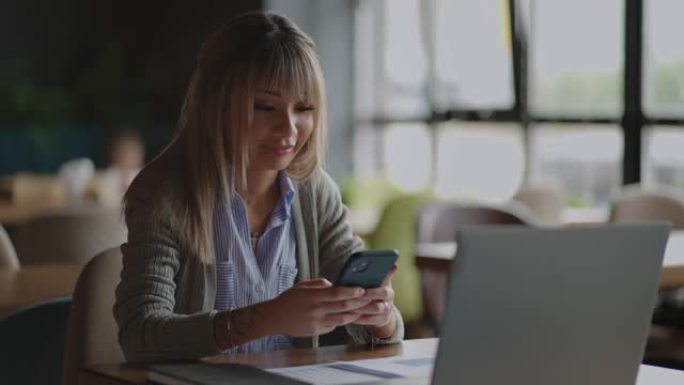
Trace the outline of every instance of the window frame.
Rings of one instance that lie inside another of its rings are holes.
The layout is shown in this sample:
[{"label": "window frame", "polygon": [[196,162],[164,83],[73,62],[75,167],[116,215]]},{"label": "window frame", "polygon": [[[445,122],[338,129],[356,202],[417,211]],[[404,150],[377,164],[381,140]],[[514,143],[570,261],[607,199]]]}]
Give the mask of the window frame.
[{"label": "window frame", "polygon": [[[642,137],[645,126],[684,126],[684,118],[646,116],[643,107],[643,78],[644,4],[643,0],[624,0],[623,81],[622,93],[623,111],[621,117],[595,116],[576,116],[557,114],[532,114],[529,104],[528,32],[521,16],[522,0],[507,0],[512,52],[512,64],[514,105],[509,109],[465,109],[453,108],[443,111],[437,110],[433,101],[428,100],[429,114],[405,118],[375,115],[369,119],[356,119],[356,126],[370,126],[380,131],[387,124],[412,122],[424,124],[428,127],[432,142],[432,149],[436,149],[437,127],[439,123],[454,120],[462,122],[493,122],[518,124],[522,128],[526,163],[524,180],[529,180],[530,144],[530,125],[539,124],[613,124],[621,127],[623,135],[622,181],[623,185],[641,182],[641,173],[643,148]],[[433,185],[436,166],[434,155],[431,169]],[[429,76],[432,77],[433,67],[428,65]],[[425,8],[431,10],[434,5],[434,0]],[[534,7],[535,0],[528,0],[530,7]],[[428,61],[433,61],[434,57],[428,57]]]}]

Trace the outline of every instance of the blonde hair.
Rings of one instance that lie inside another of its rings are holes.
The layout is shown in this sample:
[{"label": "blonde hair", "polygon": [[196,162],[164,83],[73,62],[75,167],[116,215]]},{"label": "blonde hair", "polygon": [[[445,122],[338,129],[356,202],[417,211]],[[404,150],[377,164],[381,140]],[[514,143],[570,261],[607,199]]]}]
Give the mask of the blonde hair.
[{"label": "blonde hair", "polygon": [[322,165],[325,155],[326,131],[326,105],[324,80],[313,41],[290,20],[280,15],[253,12],[234,18],[208,37],[198,53],[197,64],[189,85],[179,119],[177,136],[166,151],[175,146],[185,154],[185,190],[178,201],[180,233],[190,254],[195,255],[203,262],[210,262],[214,254],[213,239],[214,212],[221,200],[229,198],[232,191],[245,191],[247,182],[246,174],[249,162],[248,129],[251,123],[254,95],[257,89],[285,90],[316,106],[314,113],[314,129],[306,142],[301,144],[295,157],[285,171],[295,180],[303,181],[311,177]]}]

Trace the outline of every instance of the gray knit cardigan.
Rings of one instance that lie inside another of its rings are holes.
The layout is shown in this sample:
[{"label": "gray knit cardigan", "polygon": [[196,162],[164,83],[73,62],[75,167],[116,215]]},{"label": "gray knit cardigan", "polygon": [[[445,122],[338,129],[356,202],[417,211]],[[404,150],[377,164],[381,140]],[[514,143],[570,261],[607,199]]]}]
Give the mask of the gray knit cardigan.
[{"label": "gray knit cardigan", "polygon": [[[116,290],[116,300],[113,310],[119,329],[119,341],[128,362],[188,359],[195,359],[220,353],[214,339],[213,323],[216,288],[216,269],[214,263],[202,264],[196,255],[190,255],[178,234],[180,227],[173,201],[180,196],[184,182],[180,158],[168,152],[147,166],[136,179],[129,190],[125,213],[129,241],[122,245],[123,261],[121,281]],[[295,184],[296,195],[293,206],[296,231],[298,274],[298,282],[321,276],[334,282],[348,256],[364,247],[361,240],[353,234],[347,219],[347,210],[342,203],[338,187],[322,169],[308,181]],[[364,326],[347,325],[347,331],[356,344],[368,343],[371,337]],[[399,325],[389,342],[397,342],[403,339],[404,327],[400,313],[395,309]],[[318,337],[294,339],[297,347],[318,347]]]}]

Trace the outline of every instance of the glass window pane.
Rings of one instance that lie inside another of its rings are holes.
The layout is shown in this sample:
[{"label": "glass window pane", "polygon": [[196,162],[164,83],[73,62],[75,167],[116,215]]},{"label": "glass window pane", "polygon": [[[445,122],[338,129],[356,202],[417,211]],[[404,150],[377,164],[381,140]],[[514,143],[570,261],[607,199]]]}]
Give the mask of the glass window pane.
[{"label": "glass window pane", "polygon": [[427,59],[421,31],[421,0],[385,0],[384,5],[384,76],[383,92],[381,96],[382,112],[395,117],[414,116],[419,116],[428,112],[427,97]]},{"label": "glass window pane", "polygon": [[365,178],[375,177],[382,169],[383,155],[383,136],[384,132],[381,128],[367,124],[363,124],[355,127],[353,142],[353,150],[354,152],[353,163],[354,176]]},{"label": "glass window pane", "polygon": [[508,6],[508,1],[437,0],[435,7],[435,70],[434,93],[436,106],[440,109],[455,108],[512,108],[514,104],[512,65],[512,54]]},{"label": "glass window pane", "polygon": [[530,100],[533,111],[540,115],[583,116],[619,116],[622,112],[622,90],[624,18],[623,0],[546,0],[534,2],[532,13],[530,60],[531,89]]},{"label": "glass window pane", "polygon": [[653,0],[644,2],[645,9],[644,22],[644,108],[647,114],[652,116],[669,117],[684,117],[684,45],[681,40],[684,35],[684,23],[680,20],[684,14],[684,2],[680,0]]},{"label": "glass window pane", "polygon": [[438,195],[463,198],[495,203],[505,202],[511,198],[520,186],[524,175],[525,159],[522,130],[519,125],[488,123],[474,124],[448,122],[441,125],[438,130],[436,181],[436,191]]},{"label": "glass window pane", "polygon": [[387,127],[384,138],[384,166],[388,177],[401,188],[416,191],[428,187],[431,173],[431,143],[429,131],[426,125],[418,123],[401,123],[391,125]]},{"label": "glass window pane", "polygon": [[379,38],[378,27],[378,16],[382,9],[378,1],[359,1],[355,9],[354,22],[354,102],[355,116],[359,119],[371,120],[378,112],[375,102],[378,97],[379,88],[376,84],[377,72]]},{"label": "glass window pane", "polygon": [[644,151],[642,171],[643,173],[643,184],[648,186],[657,187],[670,187],[684,192],[684,127],[662,126],[657,126],[644,130]]},{"label": "glass window pane", "polygon": [[587,209],[596,208],[601,210],[601,215],[607,215],[607,210],[614,193],[621,184],[621,166],[623,151],[623,135],[619,126],[611,125],[548,124],[531,127],[530,150],[530,179],[532,183],[554,185],[561,187],[564,191],[568,206],[577,209]]}]

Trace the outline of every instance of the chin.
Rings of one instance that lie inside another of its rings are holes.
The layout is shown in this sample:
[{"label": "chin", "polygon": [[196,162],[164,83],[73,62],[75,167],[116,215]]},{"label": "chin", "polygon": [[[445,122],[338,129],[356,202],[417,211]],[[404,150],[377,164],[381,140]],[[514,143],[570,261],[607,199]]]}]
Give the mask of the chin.
[{"label": "chin", "polygon": [[286,169],[290,164],[292,160],[282,161],[284,160],[278,161],[261,161],[249,168],[256,170],[269,171],[281,171]]},{"label": "chin", "polygon": [[250,169],[264,171],[281,171],[287,168],[291,164],[297,153],[293,153],[285,155],[277,155],[267,151],[259,151],[250,163]]}]

